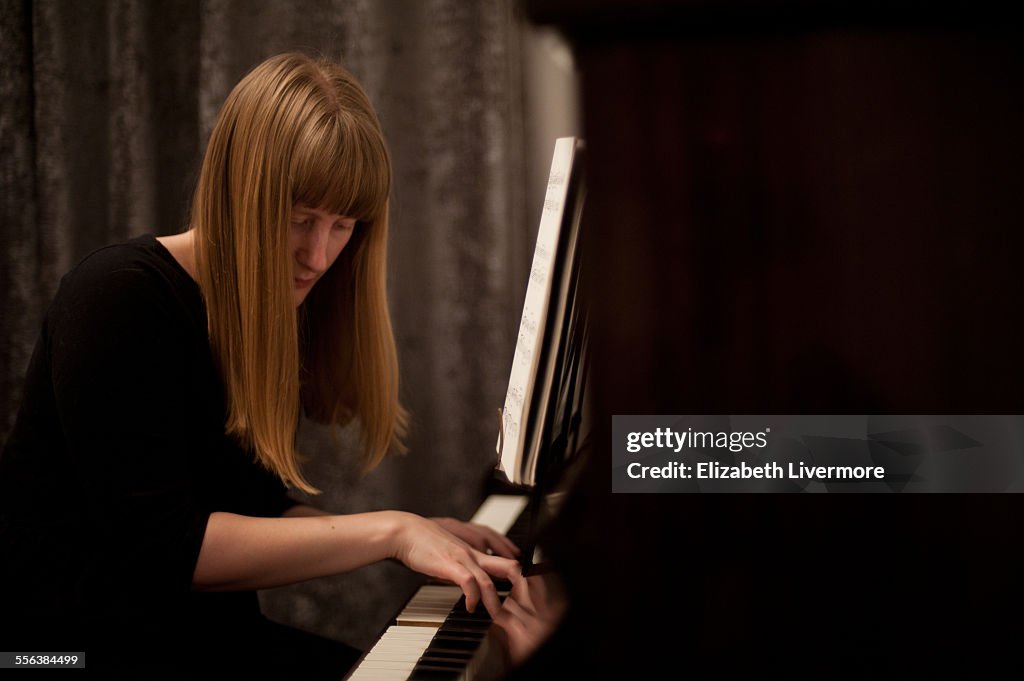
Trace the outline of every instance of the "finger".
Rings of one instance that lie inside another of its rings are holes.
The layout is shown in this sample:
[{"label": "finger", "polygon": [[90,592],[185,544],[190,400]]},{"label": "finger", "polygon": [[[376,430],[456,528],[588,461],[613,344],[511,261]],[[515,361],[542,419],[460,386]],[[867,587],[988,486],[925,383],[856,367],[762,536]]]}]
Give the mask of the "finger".
[{"label": "finger", "polygon": [[467,611],[474,612],[477,604],[480,600],[480,591],[478,581],[471,571],[460,565],[458,572],[458,577],[454,580],[462,590],[465,596],[466,606]]},{"label": "finger", "polygon": [[506,537],[490,528],[486,528],[486,541],[488,546],[496,555],[500,555],[509,558],[515,558],[520,552],[517,546]]},{"label": "finger", "polygon": [[503,610],[497,616],[493,617],[493,622],[495,626],[495,630],[502,648],[510,653],[519,648],[521,642],[528,632],[528,627],[518,618],[507,610]]},{"label": "finger", "polygon": [[492,549],[497,551],[499,546],[504,551],[511,551],[516,554],[519,550],[514,543],[501,533],[491,527],[484,525],[473,525],[483,534],[485,539]]},{"label": "finger", "polygon": [[482,533],[478,532],[467,533],[466,542],[475,549],[482,552],[486,552],[488,548],[488,540]]},{"label": "finger", "polygon": [[486,571],[478,564],[477,559],[486,555],[468,548],[466,551],[459,554],[457,558],[461,563],[462,568],[469,573],[475,587],[474,599],[471,604],[468,592],[466,607],[469,612],[474,612],[477,604],[482,601],[488,612],[493,616],[500,608],[500,600],[497,595],[496,587]]},{"label": "finger", "polygon": [[449,537],[461,545],[475,547],[483,540],[478,533],[473,531],[473,526],[468,523],[464,523],[452,518],[442,517],[434,517],[430,519],[437,524]]},{"label": "finger", "polygon": [[477,582],[481,599],[487,611],[492,618],[501,610],[501,602],[497,594],[496,588],[493,582],[486,572],[476,563],[472,563],[466,566],[473,575]]},{"label": "finger", "polygon": [[488,529],[483,526],[470,523],[462,523],[458,521],[453,521],[451,525],[447,525],[444,527],[462,542],[480,551],[487,551],[487,541],[483,530]]},{"label": "finger", "polygon": [[503,603],[502,609],[495,615],[492,618],[493,623],[500,629],[507,632],[516,625],[523,625],[519,618],[511,610],[506,608]]},{"label": "finger", "polygon": [[503,607],[496,615],[492,616],[492,622],[498,630],[503,630],[507,621],[515,617]]},{"label": "finger", "polygon": [[[518,575],[521,576],[519,565],[513,561],[480,554],[481,563],[487,563],[491,572],[502,578],[514,578]],[[488,582],[483,592],[485,596],[485,606],[492,617],[493,618],[501,606],[501,601],[498,596],[496,587],[487,573],[483,573]],[[493,600],[489,598],[491,593],[495,594]],[[495,563],[500,560],[501,564]]]},{"label": "finger", "polygon": [[481,588],[482,599],[485,609],[492,618],[501,611],[502,602],[497,593],[496,587],[489,577],[484,574],[485,580]]},{"label": "finger", "polygon": [[537,610],[531,591],[531,582],[525,577],[521,575],[510,580],[513,585],[512,591],[506,601],[512,600],[521,605],[527,610],[535,614]]},{"label": "finger", "polygon": [[529,635],[530,629],[529,625],[522,619],[511,612],[507,611],[499,615],[500,619],[495,619],[500,629],[504,631],[509,640],[509,643],[521,643]]},{"label": "finger", "polygon": [[556,599],[549,592],[547,579],[543,576],[539,576],[529,582],[529,595],[531,603],[540,617],[548,617],[552,616],[552,609],[555,604]]},{"label": "finger", "polygon": [[512,587],[511,591],[512,595],[528,590],[527,578],[522,574],[521,567],[517,562],[518,570],[513,570],[510,575],[504,578],[512,583]]},{"label": "finger", "polygon": [[510,597],[505,599],[502,606],[506,611],[527,624],[533,619],[535,613],[531,612],[513,598]]},{"label": "finger", "polygon": [[491,527],[476,523],[458,523],[458,527],[445,527],[450,531],[458,536],[465,542],[481,552],[493,551],[496,555],[500,555],[511,558],[517,556],[519,551],[515,544]]},{"label": "finger", "polygon": [[514,577],[522,577],[522,569],[518,562],[509,558],[488,555],[483,553],[479,553],[475,556],[478,563],[487,573],[496,578],[514,581]]}]

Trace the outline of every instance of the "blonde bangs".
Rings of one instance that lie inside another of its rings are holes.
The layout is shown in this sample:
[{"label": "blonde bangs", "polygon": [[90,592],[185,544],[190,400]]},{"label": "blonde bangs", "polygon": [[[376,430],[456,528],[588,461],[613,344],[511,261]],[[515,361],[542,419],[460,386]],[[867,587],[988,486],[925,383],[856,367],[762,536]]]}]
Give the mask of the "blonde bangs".
[{"label": "blonde bangs", "polygon": [[290,170],[293,203],[300,203],[329,212],[353,218],[364,223],[377,222],[384,213],[390,191],[391,173],[390,159],[380,130],[369,121],[359,120],[356,116],[344,114],[340,116],[324,116],[315,121],[297,138]]}]

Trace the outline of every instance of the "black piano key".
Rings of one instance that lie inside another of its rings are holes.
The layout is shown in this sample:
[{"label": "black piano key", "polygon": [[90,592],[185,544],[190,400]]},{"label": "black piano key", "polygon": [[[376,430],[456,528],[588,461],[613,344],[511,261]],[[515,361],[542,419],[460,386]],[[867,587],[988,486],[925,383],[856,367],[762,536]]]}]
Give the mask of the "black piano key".
[{"label": "black piano key", "polygon": [[449,669],[462,670],[466,665],[466,660],[461,659],[439,658],[429,658],[423,655],[418,662],[416,668]]},{"label": "black piano key", "polygon": [[[475,611],[471,613],[466,608],[464,595],[454,604],[447,618],[458,618],[462,620],[471,620],[490,621],[490,616],[483,604],[479,604]],[[502,598],[499,595],[499,600]]]},{"label": "black piano key", "polygon": [[460,627],[467,631],[485,631],[491,625],[491,620],[486,620],[466,619],[457,617],[453,617],[449,619],[446,619],[445,624]]},{"label": "black piano key", "polygon": [[457,669],[437,668],[425,666],[423,667],[416,667],[408,678],[408,681],[456,681],[463,677],[463,669]]},{"label": "black piano key", "polygon": [[464,619],[456,617],[452,617],[445,620],[444,624],[440,627],[439,631],[469,635],[476,634],[483,635],[490,627],[492,623],[491,619],[486,620]]},{"label": "black piano key", "polygon": [[471,659],[476,651],[475,650],[460,650],[441,648],[436,648],[425,652],[421,656],[421,661],[424,662],[435,659],[454,660],[460,660],[464,663]]},{"label": "black piano key", "polygon": [[449,625],[447,629],[440,629],[436,632],[435,637],[440,637],[446,640],[459,640],[469,642],[478,642],[486,633],[486,631],[474,630],[463,630],[457,625]]},{"label": "black piano key", "polygon": [[466,662],[469,658],[473,656],[473,651],[469,650],[453,650],[441,647],[432,647],[425,649],[420,657],[420,661],[425,662],[429,662],[433,659],[461,659],[462,662]]},{"label": "black piano key", "polygon": [[490,616],[485,606],[481,603],[474,612],[469,612],[465,607],[458,604],[450,611],[449,616],[464,619],[489,620]]},{"label": "black piano key", "polygon": [[485,630],[490,625],[492,621],[489,616],[487,618],[467,617],[458,613],[450,613],[445,619],[444,624],[450,624],[455,625],[469,629]]},{"label": "black piano key", "polygon": [[489,614],[484,607],[481,606],[476,612],[470,613],[464,610],[462,611],[452,611],[448,616],[448,618],[464,622],[481,622],[486,623],[490,621],[491,619]]},{"label": "black piano key", "polygon": [[436,653],[444,657],[461,656],[472,654],[475,649],[479,646],[480,641],[458,641],[453,645],[451,642],[444,639],[440,639],[431,643],[423,653],[425,655],[430,655]]},{"label": "black piano key", "polygon": [[433,648],[423,652],[419,660],[422,663],[427,663],[432,660],[457,660],[465,664],[474,656],[476,650],[458,650],[442,648]]},{"label": "black piano key", "polygon": [[[478,648],[482,639],[478,638],[467,638],[439,637],[435,637],[438,647],[448,650],[465,652],[467,651],[471,652]],[[432,641],[431,645],[435,644]]]},{"label": "black piano key", "polygon": [[489,614],[482,601],[477,607],[475,611],[470,612],[465,608],[464,603],[459,603],[450,610],[449,615],[463,618],[484,619],[489,619]]},{"label": "black piano key", "polygon": [[443,637],[447,639],[453,639],[469,641],[478,641],[482,636],[486,634],[486,630],[481,630],[473,628],[464,628],[459,625],[450,623],[441,627],[435,634],[435,637]]},{"label": "black piano key", "polygon": [[439,635],[434,637],[423,654],[435,649],[453,652],[463,654],[474,649],[479,646],[482,639],[481,637],[454,637],[446,635]]},{"label": "black piano key", "polygon": [[474,653],[466,653],[459,657],[447,657],[439,655],[424,655],[419,658],[414,669],[428,668],[437,669],[465,669],[470,663],[473,657]]}]

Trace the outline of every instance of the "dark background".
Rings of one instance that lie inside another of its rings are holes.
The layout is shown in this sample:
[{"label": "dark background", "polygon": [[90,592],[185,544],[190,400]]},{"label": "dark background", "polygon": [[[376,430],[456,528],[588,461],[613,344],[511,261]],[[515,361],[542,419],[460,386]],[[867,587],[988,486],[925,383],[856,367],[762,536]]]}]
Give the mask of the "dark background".
[{"label": "dark background", "polygon": [[583,281],[592,302],[594,455],[547,544],[563,567],[574,603],[567,624],[523,678],[550,676],[558,669],[605,678],[713,677],[864,678],[984,675],[1002,661],[1016,662],[1020,594],[1022,503],[1017,495],[610,495],[611,414],[1019,414],[1024,406],[1024,333],[1020,325],[1024,110],[1021,27],[990,3],[696,2],[575,2],[527,3],[533,19],[563,27],[573,43],[581,76],[590,191],[583,218]]}]

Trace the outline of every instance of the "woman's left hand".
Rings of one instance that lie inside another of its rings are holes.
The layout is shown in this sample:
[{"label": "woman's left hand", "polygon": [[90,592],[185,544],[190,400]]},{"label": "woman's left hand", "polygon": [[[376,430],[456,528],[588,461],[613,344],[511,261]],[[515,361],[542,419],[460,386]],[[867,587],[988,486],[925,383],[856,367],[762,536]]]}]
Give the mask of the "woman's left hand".
[{"label": "woman's left hand", "polygon": [[465,522],[449,517],[433,517],[432,520],[440,525],[446,530],[476,549],[485,553],[489,550],[495,555],[514,559],[519,555],[520,551],[513,542],[489,527],[478,524]]}]

